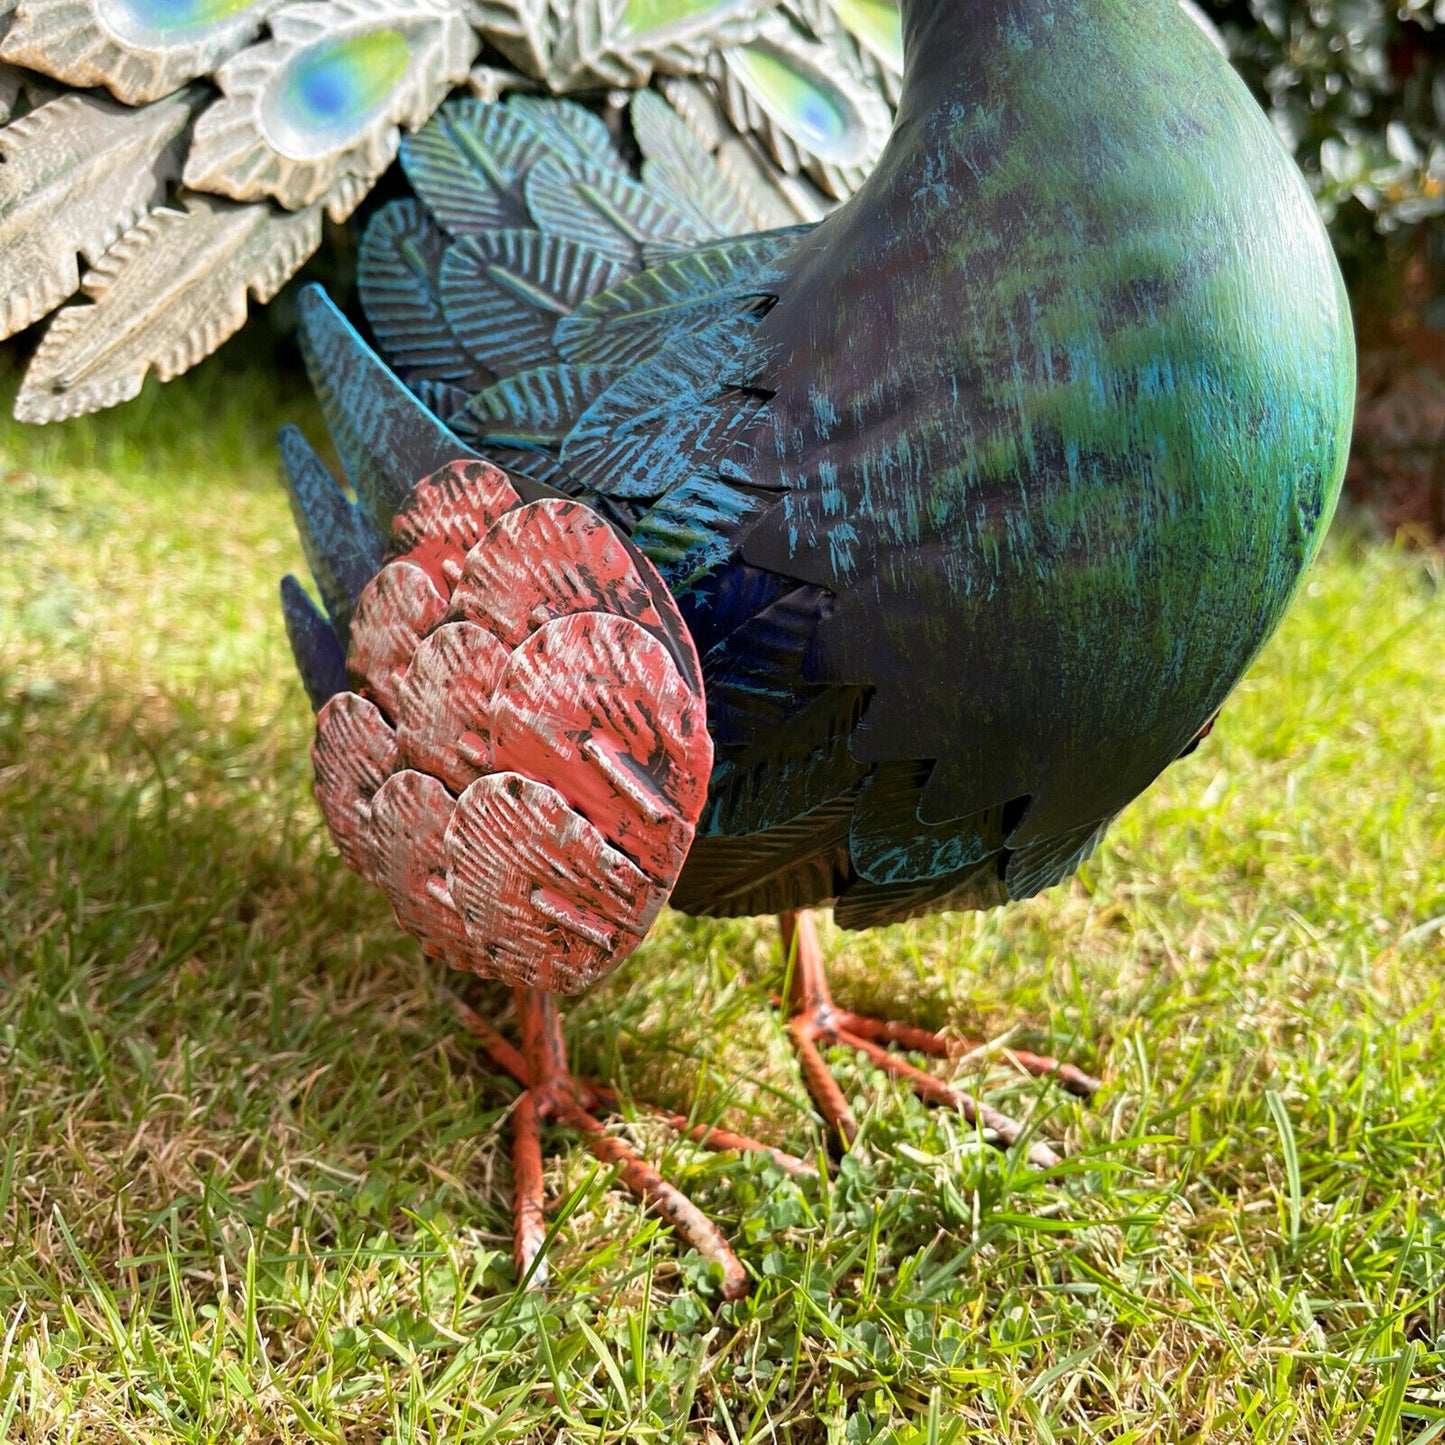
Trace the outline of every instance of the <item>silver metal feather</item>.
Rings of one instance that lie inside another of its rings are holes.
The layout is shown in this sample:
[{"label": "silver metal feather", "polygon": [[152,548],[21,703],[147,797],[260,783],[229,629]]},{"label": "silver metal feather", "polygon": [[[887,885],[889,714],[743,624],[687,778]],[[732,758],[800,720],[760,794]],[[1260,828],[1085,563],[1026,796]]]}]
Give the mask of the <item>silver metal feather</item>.
[{"label": "silver metal feather", "polygon": [[16,418],[29,422],[55,421],[113,405],[137,395],[149,370],[165,381],[200,361],[246,322],[248,292],[258,303],[268,301],[320,243],[320,206],[289,214],[266,202],[245,204],[199,195],[187,197],[185,209],[157,208],[123,236],[81,282],[90,304],[64,307],[52,323],[34,357],[15,405]]},{"label": "silver metal feather", "polygon": [[707,71],[717,82],[728,118],[740,133],[757,135],[776,164],[789,176],[804,170],[834,199],[843,199],[853,191],[876,162],[891,129],[892,113],[886,101],[869,87],[856,68],[857,50],[841,46],[836,26],[828,42],[808,40],[780,15],[773,15],[751,43],[712,52]]},{"label": "silver metal feather", "polygon": [[[479,43],[458,6],[445,0],[307,0],[279,9],[270,19],[271,41],[248,48],[222,67],[215,78],[225,96],[199,119],[183,176],[188,186],[245,200],[272,198],[292,209],[315,203],[344,180],[374,180],[396,157],[400,126],[420,127],[452,88],[464,81]],[[353,188],[346,214],[359,197]]]},{"label": "silver metal feather", "polygon": [[20,0],[12,25],[0,48],[0,57],[78,87],[104,86],[119,99],[134,105],[161,98],[187,82],[208,72],[255,37],[280,0],[235,0],[224,6],[206,6],[203,0],[190,0],[189,9],[142,0],[121,4],[113,0]]},{"label": "silver metal feather", "polygon": [[73,293],[80,281],[77,253],[93,264],[165,194],[166,185],[179,175],[190,121],[203,96],[190,89],[144,107],[132,108],[92,95],[67,94],[34,110],[0,130],[0,306],[0,336],[8,336],[39,319]]},{"label": "silver metal feather", "polygon": [[755,35],[769,7],[765,0],[581,0],[573,5],[561,0],[552,7],[556,36],[544,77],[553,89],[563,91],[604,84],[634,89],[646,83],[654,73],[695,73],[703,70],[717,46],[741,43]]},{"label": "silver metal feather", "polygon": [[0,62],[0,125],[9,120],[17,104],[24,81],[24,72],[13,66]]},{"label": "silver metal feather", "polygon": [[[887,107],[876,93],[883,63],[867,46],[886,52],[891,0],[756,0],[198,0],[22,0],[11,23],[12,0],[0,0],[0,118],[21,111],[0,135],[0,333],[21,329],[60,304],[80,284],[78,254],[95,266],[84,283],[93,303],[64,311],[37,353],[16,410],[32,421],[72,415],[133,395],[148,368],[167,376],[191,364],[242,321],[247,288],[262,297],[265,265],[296,266],[317,242],[321,206],[338,221],[349,215],[396,153],[399,126],[418,127],[466,73],[482,40],[506,56],[527,76],[488,71],[497,85],[548,90],[657,83],[675,122],[669,129],[654,110],[649,162],[659,175],[704,162],[716,168],[717,182],[688,201],[702,230],[764,228],[819,217],[860,178],[886,131]],[[91,94],[49,99],[48,85],[106,86],[114,96],[136,103],[213,69],[222,99],[197,87],[134,107]],[[183,210],[155,209],[181,176]],[[292,227],[269,201],[302,213]],[[208,204],[198,190],[250,205]],[[206,287],[216,288],[215,309],[206,310]]]}]

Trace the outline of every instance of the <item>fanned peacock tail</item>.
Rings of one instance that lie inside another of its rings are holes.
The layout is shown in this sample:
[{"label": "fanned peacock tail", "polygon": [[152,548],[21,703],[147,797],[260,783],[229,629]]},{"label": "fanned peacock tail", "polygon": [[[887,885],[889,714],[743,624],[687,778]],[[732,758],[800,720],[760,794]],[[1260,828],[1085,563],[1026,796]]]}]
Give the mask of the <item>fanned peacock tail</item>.
[{"label": "fanned peacock tail", "polygon": [[[39,423],[95,410],[135,396],[149,371],[166,380],[191,366],[243,325],[249,300],[267,301],[319,245],[323,216],[345,220],[395,158],[403,131],[416,132],[457,86],[489,98],[507,89],[591,94],[648,87],[649,106],[634,110],[635,129],[649,156],[646,180],[657,194],[687,190],[688,175],[707,174],[708,191],[692,195],[672,239],[782,227],[818,218],[857,186],[883,148],[901,68],[898,13],[889,0],[567,0],[181,0],[0,0],[0,88],[0,338],[38,322],[78,291],[84,299],[54,321],[16,399],[16,416]],[[614,165],[596,124],[581,119],[556,141],[592,147],[597,165]],[[466,370],[425,379],[469,395],[483,376]],[[464,285],[467,265],[497,264],[498,256],[456,257],[449,285]],[[399,216],[393,244],[417,267]],[[534,104],[528,119],[545,128],[547,112]]]}]

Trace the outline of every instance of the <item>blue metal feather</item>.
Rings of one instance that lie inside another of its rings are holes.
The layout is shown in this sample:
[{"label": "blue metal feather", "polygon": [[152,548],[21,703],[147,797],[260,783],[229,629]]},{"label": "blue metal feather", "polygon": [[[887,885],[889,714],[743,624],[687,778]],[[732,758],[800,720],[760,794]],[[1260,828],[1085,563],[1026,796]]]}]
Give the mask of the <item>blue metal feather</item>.
[{"label": "blue metal feather", "polygon": [[562,358],[576,362],[633,364],[649,359],[674,343],[711,325],[720,325],[762,309],[776,299],[776,288],[783,278],[782,263],[795,246],[802,231],[792,229],[736,239],[696,250],[631,275],[584,301],[557,323],[553,341]]},{"label": "blue metal feather", "polygon": [[612,368],[561,365],[535,368],[508,376],[474,397],[455,423],[477,441],[502,445],[557,448],[591,406],[622,374]]},{"label": "blue metal feather", "polygon": [[378,537],[388,536],[392,519],[416,482],[450,460],[476,458],[474,453],[408,390],[364,342],[319,286],[305,287],[298,300],[301,345],[308,372],[338,454],[363,511]]},{"label": "blue metal feather", "polygon": [[535,164],[554,153],[549,140],[512,109],[465,98],[445,105],[424,129],[401,140],[400,161],[410,185],[441,227],[455,237],[498,228],[528,225],[530,219],[522,195],[522,181]]},{"label": "blue metal feather", "polygon": [[357,255],[357,283],[362,306],[372,330],[392,366],[413,386],[422,380],[452,383],[471,393],[492,379],[454,333],[445,310],[439,284],[447,243],[425,208],[413,198],[385,205],[368,224]]},{"label": "blue metal feather", "polygon": [[383,543],[357,504],[350,500],[299,430],[288,425],[279,432],[278,445],[285,468],[286,487],[307,562],[337,636],[345,644],[353,608],[367,582],[382,565]]},{"label": "blue metal feather", "polygon": [[506,229],[460,240],[448,250],[440,266],[439,291],[449,328],[466,350],[492,372],[502,376],[563,358],[551,339],[559,321],[627,274],[623,265],[592,248],[527,229]]},{"label": "blue metal feather", "polygon": [[547,140],[552,149],[575,159],[616,169],[625,174],[625,167],[605,122],[581,105],[571,101],[516,94],[509,98],[506,108],[510,114],[525,121]]},{"label": "blue metal feather", "polygon": [[280,594],[285,626],[293,655],[313,709],[317,712],[331,696],[348,688],[345,664],[345,651],[335,632],[294,577],[288,574],[281,581]]},{"label": "blue metal feather", "polygon": [[706,238],[685,213],[651,193],[623,173],[607,167],[575,162],[554,153],[533,166],[525,177],[524,190],[527,211],[538,228],[547,233],[587,245],[627,265],[635,266],[640,258],[639,246],[646,241],[670,240],[697,243]]}]

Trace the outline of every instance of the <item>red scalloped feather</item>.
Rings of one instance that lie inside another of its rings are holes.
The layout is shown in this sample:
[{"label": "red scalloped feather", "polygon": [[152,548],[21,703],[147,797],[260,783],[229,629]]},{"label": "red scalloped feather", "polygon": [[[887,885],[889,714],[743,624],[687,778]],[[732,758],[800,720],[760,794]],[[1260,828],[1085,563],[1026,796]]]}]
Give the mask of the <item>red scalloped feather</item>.
[{"label": "red scalloped feather", "polygon": [[626,857],[609,847],[599,831],[552,789],[512,773],[497,773],[478,780],[462,795],[446,835],[451,893],[463,917],[469,942],[467,966],[486,975],[566,994],[579,991],[607,972],[642,940],[665,901],[668,891],[650,882]]},{"label": "red scalloped feather", "polygon": [[467,555],[463,576],[452,597],[452,615],[480,623],[512,649],[548,620],[589,610],[623,616],[660,629],[661,619],[631,556],[606,521],[579,503],[550,499],[518,507],[499,520]]},{"label": "red scalloped feather", "polygon": [[[342,693],[322,710],[316,747],[318,796],[346,861],[385,889],[400,922],[431,954],[488,976],[572,993],[603,976],[636,946],[662,906],[683,864],[706,793],[712,759],[696,654],[666,587],[647,561],[635,559],[605,519],[564,498],[495,510],[515,493],[496,469],[472,465],[444,468],[417,487],[394,532],[408,553],[388,563],[364,591],[352,623],[348,668],[362,696]],[[456,592],[444,601],[465,542],[470,544]]]},{"label": "red scalloped feather", "polygon": [[444,596],[449,596],[459,577],[466,554],[483,537],[490,526],[521,501],[505,473],[488,462],[475,460],[450,462],[418,484],[393,523],[393,542],[399,560],[411,561],[428,573]]},{"label": "red scalloped feather", "polygon": [[493,694],[512,656],[507,648],[481,626],[458,621],[441,626],[423,640],[414,653],[399,690],[396,736],[403,755],[411,766],[434,774],[457,794],[490,767],[490,752],[484,740],[490,729]]},{"label": "red scalloped feather", "polygon": [[318,714],[316,736],[312,750],[316,794],[338,848],[351,868],[374,881],[369,824],[371,800],[394,769],[398,758],[395,735],[374,703],[353,693],[340,693],[329,699]]},{"label": "red scalloped feather", "polygon": [[696,748],[695,739],[706,732],[703,704],[686,686],[664,645],[632,619],[586,612],[549,622],[517,648],[498,684],[491,734],[494,767],[550,784],[652,879],[671,883],[692,840],[692,825],[705,799],[709,750]]},{"label": "red scalloped feather", "polygon": [[400,684],[418,644],[446,617],[447,603],[425,570],[408,561],[389,562],[363,589],[352,621],[347,664],[348,672],[362,693],[378,703],[392,719],[398,715]]},{"label": "red scalloped feather", "polygon": [[457,959],[466,947],[467,939],[460,913],[449,903],[445,835],[457,802],[438,779],[410,768],[395,772],[376,793],[371,804],[371,851],[376,871],[372,879],[384,890],[402,927],[419,938],[429,955]]}]

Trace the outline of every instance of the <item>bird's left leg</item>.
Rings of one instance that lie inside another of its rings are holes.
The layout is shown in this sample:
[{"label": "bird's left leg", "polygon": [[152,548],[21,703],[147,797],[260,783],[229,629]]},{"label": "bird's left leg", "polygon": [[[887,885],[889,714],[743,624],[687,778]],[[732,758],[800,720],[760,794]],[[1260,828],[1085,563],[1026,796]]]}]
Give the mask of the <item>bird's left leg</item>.
[{"label": "bird's left leg", "polygon": [[[519,1277],[540,1285],[546,1281],[546,1264],[541,1255],[546,1233],[540,1126],[546,1120],[578,1133],[595,1157],[618,1168],[622,1181],[644,1202],[658,1211],[699,1254],[720,1266],[723,1276],[722,1293],[725,1299],[739,1298],[748,1289],[746,1271],[715,1223],[623,1140],[607,1132],[594,1111],[613,1111],[618,1100],[608,1089],[576,1079],[568,1068],[555,996],[538,989],[518,985],[513,992],[523,1043],[520,1051],[470,1008],[458,1001],[455,1006],[463,1024],[501,1069],[512,1076],[524,1091],[513,1110],[514,1256]],[[811,1172],[804,1162],[745,1136],[689,1121],[685,1116],[654,1108],[656,1114],[705,1147],[765,1152],[791,1173]]]},{"label": "bird's left leg", "polygon": [[[911,1064],[885,1046],[890,1045],[939,1057],[961,1056],[981,1046],[900,1022],[873,1018],[839,1008],[832,1000],[812,914],[805,911],[780,916],[783,947],[792,964],[788,1027],[807,1086],[821,1112],[846,1145],[856,1136],[858,1125],[818,1046],[836,1044],[857,1050],[885,1072],[908,1083],[927,1102],[959,1110],[969,1122],[991,1130],[1004,1147],[1012,1147],[1023,1135],[1023,1127],[1016,1121]],[[1023,1051],[1010,1051],[1011,1058],[1029,1074],[1056,1078],[1068,1091],[1088,1097],[1100,1087],[1099,1082],[1068,1063]],[[1029,1160],[1042,1168],[1059,1162],[1050,1146],[1037,1142],[1029,1147]]]}]

